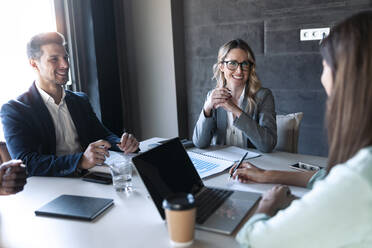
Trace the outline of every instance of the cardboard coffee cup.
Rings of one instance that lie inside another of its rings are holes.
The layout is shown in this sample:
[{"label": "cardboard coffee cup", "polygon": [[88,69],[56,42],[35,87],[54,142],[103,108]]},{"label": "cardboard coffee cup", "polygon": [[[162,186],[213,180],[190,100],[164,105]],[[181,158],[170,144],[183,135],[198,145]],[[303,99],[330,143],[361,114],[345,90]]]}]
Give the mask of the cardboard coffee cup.
[{"label": "cardboard coffee cup", "polygon": [[194,197],[190,194],[183,193],[179,193],[166,198],[163,202],[163,207],[165,210],[166,217],[169,235],[172,246],[177,247],[183,247],[188,246],[192,244],[194,239],[194,231],[196,210]]}]

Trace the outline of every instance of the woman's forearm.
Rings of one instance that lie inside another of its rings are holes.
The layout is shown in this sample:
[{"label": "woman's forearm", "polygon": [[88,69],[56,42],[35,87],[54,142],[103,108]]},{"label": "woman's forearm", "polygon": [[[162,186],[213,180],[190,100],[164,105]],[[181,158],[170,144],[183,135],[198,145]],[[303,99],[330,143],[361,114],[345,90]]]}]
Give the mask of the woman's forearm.
[{"label": "woman's forearm", "polygon": [[310,179],[310,178],[316,173],[312,171],[304,172],[284,171],[272,170],[268,170],[264,172],[264,179],[265,183],[281,184],[288,185],[303,187],[306,187]]}]

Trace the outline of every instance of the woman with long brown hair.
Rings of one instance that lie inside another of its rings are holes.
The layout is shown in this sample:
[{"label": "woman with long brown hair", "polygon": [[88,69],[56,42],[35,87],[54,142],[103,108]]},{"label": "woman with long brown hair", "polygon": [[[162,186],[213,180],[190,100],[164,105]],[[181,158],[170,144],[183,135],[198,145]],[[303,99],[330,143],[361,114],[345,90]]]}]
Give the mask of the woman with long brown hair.
[{"label": "woman with long brown hair", "polygon": [[311,191],[297,201],[287,186],[277,186],[265,193],[257,208],[256,213],[245,225],[237,235],[237,240],[245,247],[348,247],[372,247],[372,91],[372,11],[357,14],[340,23],[331,30],[330,35],[321,42],[321,52],[323,59],[323,72],[321,80],[328,96],[326,117],[329,143],[329,158],[327,170],[317,173],[296,173],[272,171],[264,171],[246,162],[233,176],[244,182],[248,180],[257,181],[264,179],[268,182],[280,182],[286,184],[305,185],[311,181],[317,181]]},{"label": "woman with long brown hair", "polygon": [[277,138],[275,105],[273,96],[270,90],[262,87],[257,75],[256,70],[255,58],[253,52],[246,42],[240,39],[236,39],[226,43],[219,49],[217,63],[213,66],[214,76],[216,83],[216,87],[209,92],[198,120],[194,129],[193,142],[197,147],[202,148],[209,146],[211,144],[240,146],[245,148],[249,147],[253,147],[265,152],[269,152],[273,150],[276,144]]}]

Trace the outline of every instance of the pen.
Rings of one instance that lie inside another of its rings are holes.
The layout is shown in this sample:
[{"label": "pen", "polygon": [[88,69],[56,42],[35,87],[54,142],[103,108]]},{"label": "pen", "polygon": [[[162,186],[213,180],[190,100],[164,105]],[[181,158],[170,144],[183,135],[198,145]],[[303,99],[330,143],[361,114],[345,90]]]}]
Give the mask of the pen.
[{"label": "pen", "polygon": [[242,163],[248,154],[248,152],[245,153],[245,154],[240,160],[238,164],[233,170],[233,171],[230,176],[230,179],[234,173],[235,173],[238,168]]}]

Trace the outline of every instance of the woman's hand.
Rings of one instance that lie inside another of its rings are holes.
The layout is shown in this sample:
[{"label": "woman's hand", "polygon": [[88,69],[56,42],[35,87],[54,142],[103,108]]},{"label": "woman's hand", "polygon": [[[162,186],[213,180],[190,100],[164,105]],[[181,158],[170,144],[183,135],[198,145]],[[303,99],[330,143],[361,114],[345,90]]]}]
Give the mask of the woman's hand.
[{"label": "woman's hand", "polygon": [[214,107],[217,108],[222,107],[224,109],[228,112],[231,112],[233,114],[234,118],[240,117],[241,113],[243,112],[239,106],[238,108],[237,102],[234,102],[234,100],[231,96],[231,98],[225,100],[225,101],[219,103]]},{"label": "woman's hand", "polygon": [[264,194],[261,199],[257,208],[256,213],[262,213],[266,214],[270,216],[274,216],[279,210],[284,209],[290,205],[293,200],[297,199],[299,198],[293,195],[292,195],[290,190],[288,186],[280,185],[276,185],[278,186],[275,186]]},{"label": "woman's hand", "polygon": [[258,183],[265,183],[267,182],[266,173],[265,175],[266,170],[261,169],[248,162],[243,162],[235,172],[233,175],[234,168],[237,166],[237,162],[230,170],[229,173],[232,177],[233,179],[237,179],[242,183],[247,183],[251,182]]},{"label": "woman's hand", "polygon": [[212,91],[204,105],[203,109],[206,117],[210,117],[212,109],[216,109],[217,108],[219,104],[223,103],[232,98],[230,91],[226,88],[221,88],[216,88]]}]

